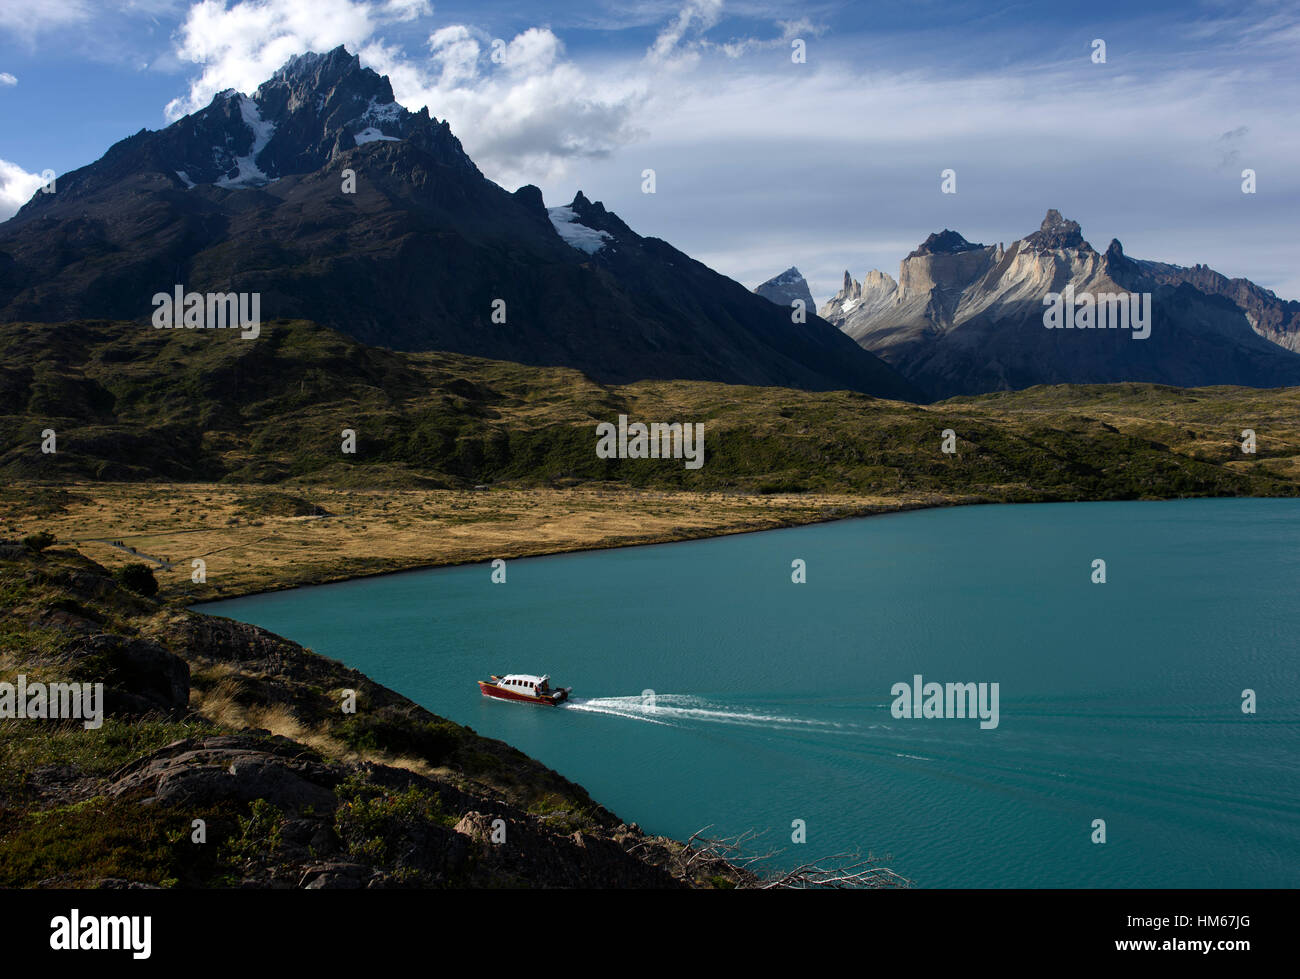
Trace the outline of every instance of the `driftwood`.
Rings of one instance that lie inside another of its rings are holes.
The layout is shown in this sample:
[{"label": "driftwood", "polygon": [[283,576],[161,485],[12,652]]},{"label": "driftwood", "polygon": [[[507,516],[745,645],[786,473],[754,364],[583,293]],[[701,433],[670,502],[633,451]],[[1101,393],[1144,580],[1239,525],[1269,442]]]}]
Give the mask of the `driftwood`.
[{"label": "driftwood", "polygon": [[864,858],[860,852],[846,852],[827,855],[786,870],[766,870],[765,866],[786,851],[751,852],[753,845],[763,834],[750,830],[731,837],[711,838],[705,835],[712,826],[706,826],[692,835],[675,855],[668,870],[681,880],[692,881],[704,878],[723,878],[739,889],[825,889],[906,888],[913,883],[890,869],[878,866],[878,860],[869,854]]}]

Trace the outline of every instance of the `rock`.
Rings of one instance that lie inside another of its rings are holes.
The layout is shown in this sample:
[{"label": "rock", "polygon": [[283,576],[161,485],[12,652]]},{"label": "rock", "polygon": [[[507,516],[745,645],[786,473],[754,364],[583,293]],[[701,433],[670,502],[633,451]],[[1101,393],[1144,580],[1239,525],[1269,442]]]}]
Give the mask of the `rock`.
[{"label": "rock", "polygon": [[941,232],[930,234],[921,245],[907,256],[908,259],[926,255],[943,254],[954,254],[966,251],[985,248],[982,244],[969,242],[958,232],[945,229]]},{"label": "rock", "polygon": [[188,709],[190,670],[186,661],[168,651],[158,643],[148,640],[100,633],[80,640],[65,655],[84,682],[104,682],[104,713],[115,716],[138,715],[159,711],[175,714],[183,713]]},{"label": "rock", "polygon": [[218,736],[177,742],[140,759],[114,773],[109,783],[110,796],[139,795],[147,802],[168,805],[204,805],[227,801],[246,803],[262,798],[285,812],[298,812],[310,805],[319,813],[332,813],[338,802],[333,790],[342,776],[338,771],[319,761],[318,757],[284,738],[266,742],[240,736]]},{"label": "rock", "polygon": [[1079,223],[1065,218],[1056,209],[1049,209],[1040,226],[1040,230],[1029,235],[1024,239],[1025,243],[1034,249],[1059,249],[1088,247],[1082,236]]},{"label": "rock", "polygon": [[488,817],[477,811],[471,811],[464,814],[454,827],[454,831],[478,843],[490,846],[491,832],[491,821]]},{"label": "rock", "polygon": [[336,861],[317,864],[307,867],[304,872],[298,886],[305,889],[360,889],[365,887],[380,875],[372,868],[366,865]]}]

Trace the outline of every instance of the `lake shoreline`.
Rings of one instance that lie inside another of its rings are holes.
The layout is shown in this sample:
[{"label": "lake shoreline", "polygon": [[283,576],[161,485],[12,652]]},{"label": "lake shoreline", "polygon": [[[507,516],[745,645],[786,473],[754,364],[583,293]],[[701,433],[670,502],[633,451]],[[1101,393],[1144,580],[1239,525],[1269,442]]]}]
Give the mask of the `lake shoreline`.
[{"label": "lake shoreline", "polygon": [[[938,502],[905,503],[892,507],[862,507],[861,512],[811,516],[806,519],[796,519],[770,526],[718,530],[679,536],[667,536],[622,542],[582,544],[570,547],[533,549],[526,547],[522,551],[500,554],[500,558],[507,561],[522,560],[643,547],[660,546],[763,533],[838,522],[935,509],[997,505],[1002,501],[980,500],[966,501],[954,500]],[[299,580],[276,586],[239,591],[194,601],[178,599],[176,603],[188,608],[213,605],[226,601],[328,585],[480,564],[493,559],[467,558],[467,559],[414,563],[410,565],[369,572],[319,576],[310,580]],[[1024,501],[1046,503],[1059,501]]]},{"label": "lake shoreline", "polygon": [[[794,816],[817,828],[816,846],[835,852],[865,847],[923,886],[971,886],[1006,870],[996,828],[981,847],[986,863],[973,867],[962,855],[966,814],[993,828],[1009,794],[1024,801],[1021,845],[1044,857],[1013,884],[1037,887],[1103,878],[1114,887],[1138,873],[1159,873],[1170,887],[1188,884],[1175,861],[1076,846],[1087,834],[1067,814],[1105,804],[1116,822],[1146,828],[1146,844],[1159,850],[1189,837],[1226,879],[1243,879],[1231,862],[1242,858],[1270,881],[1287,882],[1265,845],[1277,821],[1259,811],[1262,801],[1280,802],[1270,766],[1283,743],[1241,717],[1239,655],[1250,648],[1270,651],[1259,682],[1273,689],[1293,671],[1273,637],[1295,619],[1295,605],[1260,604],[1256,580],[1284,576],[1300,511],[1287,499],[1225,498],[1031,504],[803,529],[788,535],[751,535],[690,549],[619,553],[520,568],[516,589],[490,588],[485,565],[342,589],[249,599],[248,605],[201,609],[284,634],[386,684],[430,710],[521,749],[659,835],[684,840],[702,824],[719,825],[723,836],[753,829],[782,836]],[[908,721],[890,715],[891,686],[921,674],[933,683],[998,682],[1002,724],[987,732],[968,714]],[[510,657],[576,685],[582,707],[572,714],[504,709],[482,698],[470,681]],[[1207,811],[1200,803],[1245,749],[1266,752],[1243,776],[1248,798]],[[795,757],[813,787],[793,808],[781,787]],[[813,588],[791,586],[788,563],[798,554],[816,571]],[[1246,820],[1230,860],[1216,855],[1223,827]],[[889,800],[943,797],[942,819]],[[1094,559],[1105,558],[1114,579],[1109,587],[1095,579]],[[654,615],[636,612],[628,596],[653,596]],[[1243,634],[1226,612],[1256,608]],[[1155,634],[1170,637],[1164,653],[1147,652]],[[1187,608],[1185,617],[1152,617],[1153,609]],[[651,780],[627,779],[627,768],[660,773]],[[657,611],[689,608],[686,621]],[[1174,686],[1163,680],[1175,666],[1183,670]]]},{"label": "lake shoreline", "polygon": [[[930,510],[990,506],[1066,505],[1079,503],[1170,502],[1204,499],[1282,499],[1286,497],[1206,497],[1192,496],[1143,500],[1026,500],[1013,502],[996,500],[953,500],[901,503],[895,506],[881,505],[858,506],[854,512],[831,515],[811,515],[803,519],[795,518],[769,526],[714,530],[700,533],[675,536],[668,535],[611,543],[590,543],[554,548],[529,548],[496,555],[506,561],[523,560],[644,547],[660,546],[764,533],[818,525]],[[476,557],[456,560],[418,561],[403,566],[358,573],[326,574],[307,580],[298,580],[269,587],[260,587],[192,601],[178,600],[185,607],[212,605],[225,601],[333,584],[489,563],[493,558]]]}]

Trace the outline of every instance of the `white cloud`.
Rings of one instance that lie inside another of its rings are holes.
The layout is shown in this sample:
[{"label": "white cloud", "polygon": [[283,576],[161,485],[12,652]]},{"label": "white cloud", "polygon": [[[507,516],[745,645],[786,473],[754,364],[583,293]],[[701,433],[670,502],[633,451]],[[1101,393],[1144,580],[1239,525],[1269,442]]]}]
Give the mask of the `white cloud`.
[{"label": "white cloud", "polygon": [[563,51],[563,46],[560,41],[550,30],[535,27],[525,30],[505,46],[502,63],[507,69],[524,74],[535,74],[548,69],[556,62]]},{"label": "white cloud", "polygon": [[428,58],[412,58],[401,46],[387,44],[379,34],[390,22],[411,20],[427,13],[427,4],[402,0],[384,3],[361,0],[244,0],[231,6],[219,0],[203,0],[192,7],[178,33],[177,58],[203,66],[186,95],[170,101],[165,110],[170,120],[207,105],[215,94],[228,88],[250,93],[293,55],[345,45],[368,66],[390,77],[397,100],[414,112],[426,104],[433,115],[446,120],[485,173],[507,186],[561,173],[570,159],[603,155],[636,135],[631,118],[643,97],[644,83],[636,79],[593,79],[563,56],[563,44],[549,28],[530,27],[508,41],[493,60],[493,37],[464,23],[440,26],[427,36]]},{"label": "white cloud", "polygon": [[655,64],[669,64],[675,67],[690,67],[698,63],[701,45],[699,36],[717,24],[722,12],[722,0],[688,0],[678,14],[658,35],[647,53],[647,60]]},{"label": "white cloud", "polygon": [[431,60],[439,69],[438,86],[451,87],[472,81],[477,77],[480,46],[467,26],[455,25],[436,30],[428,40]]},{"label": "white cloud", "polygon": [[[203,68],[175,109],[199,107],[227,86],[249,92],[292,55],[346,44],[365,64],[390,77],[399,102],[446,119],[485,174],[508,187],[527,182],[540,184],[549,201],[566,202],[576,187],[605,200],[643,233],[660,235],[732,275],[754,283],[796,263],[821,299],[835,290],[846,265],[856,277],[872,265],[893,272],[900,257],[931,231],[952,227],[972,240],[1009,241],[1034,229],[1048,206],[1078,220],[1099,249],[1116,235],[1130,254],[1182,263],[1207,262],[1228,274],[1248,275],[1286,295],[1300,294],[1287,218],[1300,192],[1290,161],[1300,155],[1300,135],[1282,125],[1297,94],[1295,82],[1242,47],[1277,57],[1271,36],[1228,31],[1219,47],[1197,59],[1143,52],[1140,71],[1101,70],[1067,52],[1039,51],[1032,65],[933,55],[934,33],[905,38],[823,38],[809,64],[797,65],[774,49],[826,31],[807,17],[775,22],[764,38],[709,38],[722,15],[720,0],[688,0],[674,8],[651,3],[660,28],[647,48],[616,61],[574,61],[547,27],[525,29],[502,48],[490,34],[470,24],[429,24],[423,48],[405,47],[382,35],[399,27],[409,44],[425,6],[403,0],[242,0],[232,6],[207,0],[193,7],[178,35],[181,55]],[[1269,197],[1237,194],[1224,161],[1256,168]],[[960,194],[939,195],[939,171],[950,165],[958,170]],[[660,193],[651,197],[637,192],[642,168],[657,168]]]},{"label": "white cloud", "polygon": [[0,86],[13,86],[17,85],[18,81],[17,77],[10,73],[6,72],[0,72]]},{"label": "white cloud", "polygon": [[427,105],[435,116],[446,119],[473,159],[490,177],[508,187],[563,175],[574,159],[604,156],[639,135],[633,119],[645,96],[645,83],[635,77],[619,78],[609,74],[597,82],[571,62],[562,59],[562,43],[549,29],[530,28],[506,43],[498,64],[492,61],[493,40],[462,24],[440,28],[429,39],[431,58],[427,64],[412,62],[395,49],[376,43],[362,50],[362,61],[390,77],[397,100],[412,109]]},{"label": "white cloud", "polygon": [[39,174],[28,172],[18,165],[0,158],[0,221],[7,220],[36,193],[37,189],[45,183],[45,179]]},{"label": "white cloud", "polygon": [[385,14],[393,20],[400,22],[410,21],[422,16],[428,16],[432,11],[432,6],[429,0],[387,0],[384,9]]},{"label": "white cloud", "polygon": [[29,42],[37,35],[89,20],[95,11],[88,0],[43,0],[39,5],[7,1],[0,4],[0,30],[11,33]]},{"label": "white cloud", "polygon": [[165,111],[170,120],[206,106],[215,94],[229,87],[249,93],[293,56],[309,51],[323,52],[343,44],[355,52],[386,20],[407,17],[411,4],[383,5],[344,0],[243,0],[229,7],[221,0],[202,0],[191,8],[180,28],[177,58],[204,66],[200,75],[191,81],[188,95],[169,101]]},{"label": "white cloud", "polygon": [[[1289,163],[1300,156],[1300,134],[1284,122],[1297,94],[1294,82],[1280,85],[1271,65],[1225,73],[1213,64],[1150,67],[1140,75],[1102,76],[1065,62],[1023,71],[991,70],[965,76],[868,68],[848,54],[806,65],[712,62],[696,73],[664,75],[639,119],[648,130],[645,140],[583,167],[582,188],[593,199],[601,195],[640,233],[657,235],[749,285],[797,264],[820,300],[835,290],[846,266],[856,278],[872,266],[897,275],[898,261],[930,232],[951,227],[972,240],[1009,242],[1034,230],[1049,206],[1082,223],[1085,236],[1101,251],[1117,236],[1130,255],[1188,265],[1203,261],[1229,275],[1246,275],[1289,298],[1300,295],[1293,244],[1286,233],[1300,195],[1300,177]],[[1239,163],[1269,176],[1268,197],[1242,195],[1235,174],[1222,168],[1225,147],[1240,151]],[[633,176],[646,166],[656,167],[660,192],[652,198],[638,194]],[[959,194],[940,195],[940,170],[957,169]]]}]

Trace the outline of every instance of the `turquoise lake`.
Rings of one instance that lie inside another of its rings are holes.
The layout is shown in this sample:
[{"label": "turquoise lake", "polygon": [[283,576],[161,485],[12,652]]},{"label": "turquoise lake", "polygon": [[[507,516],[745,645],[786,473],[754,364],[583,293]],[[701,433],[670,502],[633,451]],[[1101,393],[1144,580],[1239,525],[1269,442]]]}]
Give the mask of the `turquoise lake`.
[{"label": "turquoise lake", "polygon": [[[199,606],[203,611],[255,623],[344,662],[439,714],[512,744],[584,786],[597,801],[648,831],[683,838],[708,825],[712,836],[762,830],[756,850],[785,849],[777,864],[859,849],[923,887],[1300,887],[1300,502],[1280,500],[1192,501],[988,506],[920,511],[708,540],[509,561],[506,584],[493,584],[487,563],[357,580]],[[930,682],[999,683],[999,725],[987,731],[972,719],[904,719],[893,716],[891,688],[919,673]],[[482,698],[474,681],[504,672],[542,672],[573,691],[573,702],[556,710]],[[807,562],[807,584],[790,581],[795,558]],[[807,843],[791,843],[793,820],[805,821]],[[1091,582],[1096,558],[1106,561],[1107,583]],[[1257,695],[1257,713],[1241,710],[1246,688]],[[1106,843],[1092,843],[1095,819],[1105,820]]]}]

